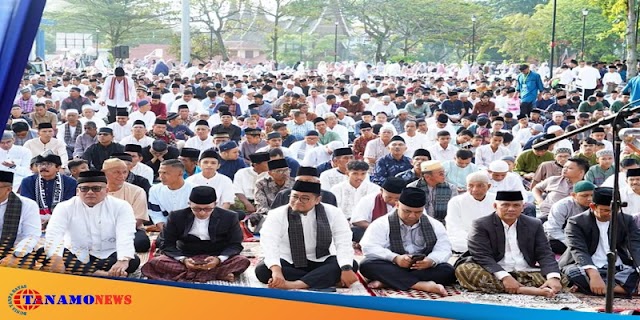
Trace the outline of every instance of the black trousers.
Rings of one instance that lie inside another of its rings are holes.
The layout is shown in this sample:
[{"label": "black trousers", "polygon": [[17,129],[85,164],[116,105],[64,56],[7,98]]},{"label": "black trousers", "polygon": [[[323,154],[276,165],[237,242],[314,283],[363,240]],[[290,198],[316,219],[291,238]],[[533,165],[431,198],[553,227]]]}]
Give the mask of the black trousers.
[{"label": "black trousers", "polygon": [[[115,252],[105,259],[101,259],[91,255],[88,263],[82,263],[75,255],[65,248],[63,252],[63,261],[66,267],[66,273],[77,274],[91,274],[97,271],[109,271],[112,266],[117,262],[117,252]],[[38,249],[35,254],[35,255],[31,261],[32,265],[35,261],[40,261],[45,267],[50,263],[50,259],[46,259],[46,254],[43,248]],[[140,260],[138,256],[136,256],[130,260],[126,272],[130,274],[136,271],[140,264]]]},{"label": "black trousers", "polygon": [[144,229],[140,229],[136,231],[134,239],[134,243],[135,251],[139,253],[146,252],[148,252],[151,246],[150,240]]},{"label": "black trousers", "polygon": [[561,241],[553,239],[549,240],[549,241],[552,251],[556,254],[562,254],[567,250],[567,246]]},{"label": "black trousers", "polygon": [[367,229],[355,226],[353,226],[351,227],[352,235],[352,241],[359,243],[359,242],[362,238],[366,230]]},{"label": "black trousers", "polygon": [[451,285],[456,281],[455,270],[452,265],[446,263],[442,263],[432,268],[421,270],[413,270],[400,267],[386,260],[374,259],[365,258],[361,263],[360,270],[361,274],[370,280],[377,280],[394,289],[401,290],[407,290],[420,281],[433,281],[442,285]]},{"label": "black trousers", "polygon": [[524,115],[529,116],[530,113],[533,109],[533,103],[531,102],[521,102],[520,107],[520,115]]},{"label": "black trousers", "polygon": [[[303,268],[297,268],[292,264],[280,258],[280,262],[284,278],[288,281],[295,281],[299,280],[303,282],[313,289],[322,289],[334,287],[340,280],[342,270],[338,264],[336,256],[330,256],[323,262],[307,261],[307,267]],[[272,272],[262,261],[256,266],[255,273],[259,281],[266,284],[271,278]],[[358,272],[358,265],[356,261],[353,261],[353,271]]]},{"label": "black trousers", "polygon": [[584,90],[583,95],[583,100],[587,100],[590,96],[594,95],[596,89],[595,88],[593,89],[582,89]]}]

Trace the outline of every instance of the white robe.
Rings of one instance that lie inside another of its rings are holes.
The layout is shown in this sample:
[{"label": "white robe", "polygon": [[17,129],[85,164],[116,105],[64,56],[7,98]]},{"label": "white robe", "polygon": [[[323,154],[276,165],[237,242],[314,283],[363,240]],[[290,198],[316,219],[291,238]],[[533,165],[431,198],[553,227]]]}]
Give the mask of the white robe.
[{"label": "white robe", "polygon": [[63,201],[56,206],[47,225],[45,248],[47,256],[58,255],[62,256],[62,247],[66,248],[76,255],[81,262],[85,263],[89,262],[89,255],[102,259],[109,257],[112,253],[117,252],[117,259],[135,258],[134,239],[136,228],[136,222],[132,207],[129,203],[108,195],[103,201],[91,208],[85,205],[77,195],[67,201]]}]

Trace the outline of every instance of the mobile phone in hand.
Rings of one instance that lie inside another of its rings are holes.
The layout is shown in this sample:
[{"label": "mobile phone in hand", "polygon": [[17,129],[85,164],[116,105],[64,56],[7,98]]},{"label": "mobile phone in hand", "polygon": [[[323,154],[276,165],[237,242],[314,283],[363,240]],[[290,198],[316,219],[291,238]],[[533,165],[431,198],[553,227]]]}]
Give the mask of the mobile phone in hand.
[{"label": "mobile phone in hand", "polygon": [[411,256],[412,262],[412,264],[415,264],[416,262],[424,260],[426,257],[426,255],[424,254],[416,254],[418,255],[413,255]]}]

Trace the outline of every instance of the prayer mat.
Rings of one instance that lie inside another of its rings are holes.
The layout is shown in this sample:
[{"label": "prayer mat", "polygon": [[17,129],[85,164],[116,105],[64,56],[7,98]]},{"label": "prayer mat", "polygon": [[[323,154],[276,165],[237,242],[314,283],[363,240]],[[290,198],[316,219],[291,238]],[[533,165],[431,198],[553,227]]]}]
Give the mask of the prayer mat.
[{"label": "prayer mat", "polygon": [[462,294],[470,303],[487,304],[509,306],[526,308],[545,309],[552,309],[559,310],[566,307],[576,310],[581,309],[583,310],[589,307],[584,302],[579,299],[572,293],[559,293],[553,298],[549,298],[538,296],[511,294],[496,294],[476,292],[469,292],[463,291]]},{"label": "prayer mat", "polygon": [[[620,312],[626,310],[640,310],[640,297],[636,296],[631,299],[614,297],[613,306],[615,312]],[[573,294],[586,305],[589,309],[599,311],[604,311],[605,305],[605,296],[593,296],[587,295],[580,293]]]},{"label": "prayer mat", "polygon": [[449,299],[447,298],[458,296],[462,294],[462,292],[456,288],[452,286],[445,286],[446,291],[447,289],[448,296],[442,296],[438,294],[411,289],[407,290],[399,290],[387,288],[379,289],[373,289],[369,288],[373,295],[380,297],[400,298],[417,299],[430,300]]}]

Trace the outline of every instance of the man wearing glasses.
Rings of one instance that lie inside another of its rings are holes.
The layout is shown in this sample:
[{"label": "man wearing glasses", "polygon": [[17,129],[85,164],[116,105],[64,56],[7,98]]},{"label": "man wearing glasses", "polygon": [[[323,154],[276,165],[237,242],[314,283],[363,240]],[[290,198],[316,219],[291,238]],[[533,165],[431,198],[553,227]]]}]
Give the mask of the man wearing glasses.
[{"label": "man wearing glasses", "polygon": [[288,289],[334,290],[336,284],[347,288],[356,281],[357,265],[353,259],[352,236],[347,220],[341,210],[333,206],[321,204],[321,187],[319,183],[296,181],[292,189],[289,204],[270,211],[262,229],[260,243],[264,253],[264,259],[256,268],[256,277],[271,288]]},{"label": "man wearing glasses", "polygon": [[140,259],[136,256],[134,246],[134,238],[136,221],[131,205],[125,201],[108,195],[107,180],[103,172],[91,171],[81,172],[78,179],[77,196],[61,203],[57,206],[47,227],[45,247],[36,252],[36,259],[43,258],[43,265],[45,270],[62,273],[80,274],[116,277],[124,277],[136,271],[140,263]]},{"label": "man wearing glasses", "polygon": [[23,179],[19,191],[22,196],[33,200],[38,203],[40,216],[42,222],[45,226],[51,215],[53,210],[60,202],[71,199],[75,195],[75,191],[77,184],[76,180],[60,173],[60,168],[62,164],[62,159],[58,156],[53,154],[49,154],[45,156],[37,156],[35,161],[37,169],[37,173],[28,177]]},{"label": "man wearing glasses", "polygon": [[425,208],[428,215],[443,223],[447,213],[447,204],[451,198],[458,195],[458,191],[457,187],[450,183],[446,182],[445,170],[441,162],[437,160],[429,160],[431,161],[421,162],[421,168],[422,178],[407,185],[407,187],[415,187],[424,191],[427,197],[427,202]]},{"label": "man wearing glasses", "polygon": [[274,202],[277,194],[281,191],[292,187],[295,181],[290,176],[290,170],[285,159],[278,159],[276,160],[270,160],[268,163],[269,170],[267,175],[261,177],[256,181],[254,195],[256,212],[249,217],[250,223],[250,227],[254,228],[253,233],[259,233],[262,221]]},{"label": "man wearing glasses", "polygon": [[239,253],[243,250],[242,242],[243,236],[236,213],[216,206],[217,196],[215,189],[209,186],[199,186],[193,188],[189,196],[189,207],[175,211],[169,216],[164,232],[164,242],[160,248],[163,254],[149,261],[142,269],[143,274],[151,279],[182,281],[206,282],[214,280],[220,280],[232,282],[249,267],[250,261]]}]

